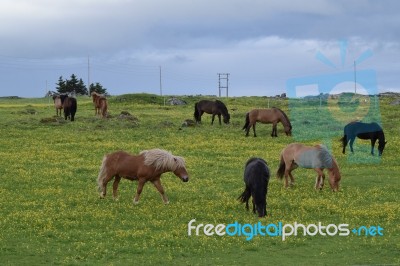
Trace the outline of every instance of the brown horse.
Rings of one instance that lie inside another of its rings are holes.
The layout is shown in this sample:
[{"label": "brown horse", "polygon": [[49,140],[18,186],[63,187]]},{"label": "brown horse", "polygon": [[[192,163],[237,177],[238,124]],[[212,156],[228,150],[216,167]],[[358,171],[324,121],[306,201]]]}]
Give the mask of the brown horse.
[{"label": "brown horse", "polygon": [[148,181],[152,182],[161,195],[162,199],[165,204],[169,203],[168,199],[161,184],[160,179],[161,175],[166,172],[172,172],[184,182],[188,182],[189,178],[185,167],[185,163],[183,157],[175,156],[164,150],[156,149],[142,151],[139,155],[132,155],[123,151],[118,151],[104,156],[98,177],[98,186],[100,193],[100,197],[103,198],[106,196],[106,187],[108,182],[114,177],[115,177],[113,184],[113,198],[118,199],[118,185],[122,177],[131,180],[138,180],[139,184],[138,185],[136,194],[133,201],[135,204],[139,203],[139,198],[143,188],[144,184]]},{"label": "brown horse", "polygon": [[284,175],[285,179],[285,187],[288,188],[288,176],[290,177],[291,183],[290,185],[294,185],[294,178],[291,172],[299,166],[303,168],[314,169],[318,174],[315,185],[315,189],[323,189],[325,176],[323,170],[328,168],[329,176],[329,181],[332,191],[338,191],[339,187],[339,183],[341,176],[338,165],[334,157],[332,156],[324,145],[317,145],[312,147],[297,143],[292,143],[282,150],[281,155],[279,168],[277,172],[277,177],[282,180]]},{"label": "brown horse", "polygon": [[56,112],[56,116],[61,116],[61,112],[63,108],[63,103],[62,103],[60,95],[53,95],[54,107],[55,105]]},{"label": "brown horse", "polygon": [[207,100],[202,100],[196,103],[195,102],[194,113],[194,117],[197,123],[201,123],[201,116],[202,116],[204,112],[210,114],[212,114],[212,120],[211,124],[213,125],[214,120],[216,115],[217,115],[219,120],[219,124],[221,125],[221,114],[223,117],[223,121],[225,124],[229,124],[230,116],[228,112],[227,108],[224,103],[218,100],[213,101]]},{"label": "brown horse", "polygon": [[68,95],[60,95],[60,96],[64,111],[64,114],[65,120],[70,119],[70,121],[74,121],[76,112],[77,110],[77,101],[76,99],[72,97],[68,97]]},{"label": "brown horse", "polygon": [[107,110],[108,106],[106,97],[104,95],[96,93],[97,92],[92,92],[91,94],[95,108],[95,115],[101,115],[104,119],[107,115]]},{"label": "brown horse", "polygon": [[274,107],[270,109],[254,109],[246,114],[245,124],[242,129],[246,131],[246,138],[249,134],[249,131],[252,125],[253,129],[254,137],[256,137],[256,132],[255,130],[256,122],[266,123],[271,123],[273,124],[271,136],[273,137],[277,137],[277,123],[281,122],[283,124],[286,135],[290,137],[292,128],[290,121],[286,114],[278,108]]}]

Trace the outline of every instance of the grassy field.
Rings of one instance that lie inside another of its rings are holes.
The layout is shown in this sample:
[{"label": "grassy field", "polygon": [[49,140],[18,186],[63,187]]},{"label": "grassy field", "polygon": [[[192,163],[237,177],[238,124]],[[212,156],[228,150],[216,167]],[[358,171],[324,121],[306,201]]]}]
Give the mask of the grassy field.
[{"label": "grassy field", "polygon": [[[164,98],[151,95],[124,95],[108,99],[111,118],[101,119],[94,116],[94,109],[89,97],[78,98],[78,110],[75,123],[54,118],[55,111],[48,99],[0,99],[0,207],[0,264],[7,265],[41,264],[134,265],[144,264],[235,265],[251,264],[294,265],[345,265],[400,264],[400,227],[399,180],[400,164],[399,107],[388,104],[394,99],[382,98],[379,103],[381,118],[388,143],[381,159],[370,159],[368,141],[355,141],[355,155],[342,155],[339,141],[342,125],[330,127],[330,145],[341,168],[342,176],[340,193],[332,193],[327,183],[323,191],[313,190],[315,175],[313,170],[298,169],[294,172],[297,186],[285,190],[282,183],[275,178],[280,152],[287,144],[297,141],[296,136],[286,137],[280,123],[278,127],[278,138],[270,138],[271,125],[257,125],[257,138],[244,136],[242,129],[245,113],[251,109],[276,106],[288,112],[288,100],[275,100],[258,97],[247,97],[223,99],[231,113],[231,124],[210,126],[210,115],[203,116],[203,124],[195,127],[181,127],[182,121],[193,118],[193,105],[200,97],[183,97],[189,104],[185,106],[164,106]],[[164,206],[156,189],[150,184],[146,184],[139,205],[131,204],[138,183],[122,180],[119,187],[119,201],[112,201],[110,183],[106,199],[100,200],[95,186],[103,154],[122,149],[134,153],[156,147],[168,150],[185,158],[191,181],[184,183],[170,173],[164,175],[161,180],[171,203]],[[242,223],[283,224],[348,224],[350,230],[363,226],[379,226],[383,228],[383,236],[359,235],[351,233],[347,236],[290,236],[283,242],[281,237],[256,236],[248,242],[245,236],[188,235],[188,222],[196,218],[194,225]],[[268,196],[267,217],[260,219],[247,210],[236,199],[244,189],[243,176],[244,164],[252,156],[262,157],[267,161],[272,172]],[[303,141],[308,144],[320,143],[320,139],[312,139],[316,131],[312,116],[321,118],[321,107],[311,105],[306,122],[301,120]],[[136,119],[120,119],[120,111],[129,111]]]}]

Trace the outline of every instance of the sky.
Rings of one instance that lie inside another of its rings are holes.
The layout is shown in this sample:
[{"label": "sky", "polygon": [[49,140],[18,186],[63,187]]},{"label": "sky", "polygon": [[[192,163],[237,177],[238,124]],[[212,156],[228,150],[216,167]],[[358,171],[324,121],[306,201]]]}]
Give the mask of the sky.
[{"label": "sky", "polygon": [[[287,92],[287,84],[302,78],[319,81],[330,75],[353,72],[356,63],[356,74],[362,77],[363,70],[373,71],[376,85],[363,84],[363,80],[357,80],[359,88],[372,86],[379,92],[395,91],[400,93],[400,15],[400,0],[315,0],[307,1],[285,0],[44,0],[0,0],[0,96],[43,97],[48,90],[54,91],[60,75],[67,80],[73,73],[86,84],[100,82],[112,96],[128,93],[148,93],[168,95],[219,95],[218,73],[229,73],[228,96],[271,96]],[[331,90],[336,92],[340,84],[348,84],[349,90],[355,89],[349,81],[339,79]],[[226,88],[226,79],[221,79],[221,86]],[[222,88],[221,95],[226,96],[226,89]],[[314,86],[301,86],[306,89]],[[301,93],[307,96],[308,90]]]}]

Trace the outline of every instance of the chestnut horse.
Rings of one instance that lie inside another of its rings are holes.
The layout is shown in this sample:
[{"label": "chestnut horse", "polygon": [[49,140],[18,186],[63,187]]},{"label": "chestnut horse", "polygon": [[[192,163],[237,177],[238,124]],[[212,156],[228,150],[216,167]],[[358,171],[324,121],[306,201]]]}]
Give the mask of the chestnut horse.
[{"label": "chestnut horse", "polygon": [[256,137],[256,132],[255,130],[256,122],[267,123],[271,123],[273,124],[271,136],[273,137],[277,137],[277,123],[281,122],[283,124],[286,135],[290,137],[292,128],[289,118],[287,116],[281,109],[274,107],[270,109],[254,109],[247,113],[245,120],[245,124],[242,129],[246,131],[246,138],[249,134],[249,132],[251,125],[253,128],[254,137]]},{"label": "chestnut horse", "polygon": [[104,119],[107,115],[107,107],[108,109],[107,101],[106,97],[104,95],[96,93],[97,92],[92,92],[91,94],[95,108],[95,115],[101,115]]},{"label": "chestnut horse", "polygon": [[52,96],[54,103],[54,104],[56,111],[56,116],[61,116],[61,112],[63,108],[63,104],[62,104],[60,95],[53,95],[53,98]]},{"label": "chestnut horse", "polygon": [[132,155],[123,151],[118,151],[104,156],[98,177],[98,188],[100,192],[100,198],[104,198],[106,195],[106,189],[107,183],[115,177],[113,184],[113,198],[118,199],[118,185],[122,177],[131,180],[138,180],[139,184],[138,185],[136,194],[134,198],[133,203],[137,204],[144,185],[148,181],[152,182],[161,195],[162,199],[165,204],[169,203],[168,199],[161,184],[160,179],[161,175],[166,172],[172,172],[184,182],[188,182],[189,178],[185,167],[185,163],[182,157],[172,155],[171,153],[160,149],[154,149],[150,150],[144,150],[138,155]]},{"label": "chestnut horse", "polygon": [[291,172],[299,166],[303,168],[314,169],[318,174],[315,185],[315,189],[323,189],[325,176],[323,170],[328,168],[330,186],[333,191],[338,191],[339,187],[339,183],[341,176],[338,165],[334,157],[332,156],[324,145],[308,146],[298,143],[292,143],[282,150],[281,155],[279,168],[277,172],[277,177],[282,180],[284,175],[285,179],[285,187],[288,188],[288,176],[290,177],[291,183],[290,185],[294,185],[294,178]]}]

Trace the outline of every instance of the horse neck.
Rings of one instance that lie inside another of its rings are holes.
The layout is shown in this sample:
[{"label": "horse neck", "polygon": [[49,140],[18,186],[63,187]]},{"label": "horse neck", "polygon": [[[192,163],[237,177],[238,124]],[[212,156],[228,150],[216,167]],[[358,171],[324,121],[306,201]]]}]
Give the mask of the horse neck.
[{"label": "horse neck", "polygon": [[284,126],[285,127],[290,127],[290,123],[288,119],[285,114],[281,110],[276,108],[277,112],[278,110],[280,120]]},{"label": "horse neck", "polygon": [[378,133],[380,135],[378,137],[379,143],[384,143],[385,142],[385,138],[383,130]]},{"label": "horse neck", "polygon": [[328,170],[335,175],[336,179],[340,180],[341,177],[338,165],[335,159],[332,156],[332,168],[329,168]]}]

